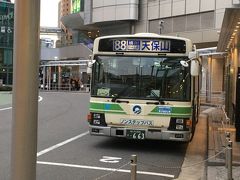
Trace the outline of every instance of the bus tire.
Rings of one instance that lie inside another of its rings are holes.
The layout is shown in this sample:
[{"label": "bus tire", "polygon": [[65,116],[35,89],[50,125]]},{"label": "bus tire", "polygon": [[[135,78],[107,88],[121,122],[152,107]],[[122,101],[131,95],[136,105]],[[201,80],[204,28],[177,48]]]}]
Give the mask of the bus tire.
[{"label": "bus tire", "polygon": [[198,114],[196,109],[197,109],[195,105],[193,111],[194,113],[192,117],[192,128],[190,138],[190,142],[191,142],[194,136],[195,132],[196,125],[198,120]]},{"label": "bus tire", "polygon": [[195,118],[196,125],[198,123],[199,117],[198,118],[199,114],[199,108],[197,107],[200,107],[195,105],[194,109],[195,115],[194,114]]}]

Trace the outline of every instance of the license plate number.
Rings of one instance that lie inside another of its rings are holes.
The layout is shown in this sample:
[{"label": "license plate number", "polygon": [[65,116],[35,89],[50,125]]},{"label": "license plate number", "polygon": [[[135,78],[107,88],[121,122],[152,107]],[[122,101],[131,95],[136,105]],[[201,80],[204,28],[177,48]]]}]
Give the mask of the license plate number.
[{"label": "license plate number", "polygon": [[145,139],[145,131],[143,130],[129,130],[129,128],[126,132],[126,137],[130,139],[137,139],[141,140]]}]

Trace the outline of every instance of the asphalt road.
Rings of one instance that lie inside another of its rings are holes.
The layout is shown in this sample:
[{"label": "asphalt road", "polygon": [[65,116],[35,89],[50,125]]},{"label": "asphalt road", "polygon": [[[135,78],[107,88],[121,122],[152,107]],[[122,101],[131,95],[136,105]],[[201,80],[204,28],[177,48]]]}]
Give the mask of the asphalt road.
[{"label": "asphalt road", "polygon": [[[188,144],[172,142],[158,141],[137,141],[115,138],[94,136],[90,136],[88,132],[88,124],[86,120],[89,102],[89,95],[85,93],[67,93],[45,92],[39,94],[42,98],[39,104],[38,139],[38,145],[37,180],[83,180],[106,179],[115,180],[130,179],[130,165],[131,155],[137,155],[137,168],[138,172],[137,177],[138,180],[150,180],[173,179],[178,177],[180,172],[180,168],[175,168],[182,166],[188,146]],[[0,112],[0,179],[8,180],[10,176],[10,161],[11,139],[11,108]]]}]

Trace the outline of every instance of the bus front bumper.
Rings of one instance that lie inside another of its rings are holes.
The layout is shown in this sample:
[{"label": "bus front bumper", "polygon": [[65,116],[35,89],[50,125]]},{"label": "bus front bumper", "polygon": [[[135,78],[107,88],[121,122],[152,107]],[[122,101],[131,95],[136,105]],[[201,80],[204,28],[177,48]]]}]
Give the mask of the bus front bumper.
[{"label": "bus front bumper", "polygon": [[191,135],[192,134],[188,131],[171,131],[159,129],[152,129],[136,128],[132,128],[114,127],[98,126],[94,126],[90,125],[89,127],[89,131],[91,135],[102,136],[121,137],[123,138],[134,139],[134,138],[128,136],[127,134],[127,130],[145,131],[144,132],[144,139],[167,140],[174,141],[183,141],[185,142],[190,141]]}]

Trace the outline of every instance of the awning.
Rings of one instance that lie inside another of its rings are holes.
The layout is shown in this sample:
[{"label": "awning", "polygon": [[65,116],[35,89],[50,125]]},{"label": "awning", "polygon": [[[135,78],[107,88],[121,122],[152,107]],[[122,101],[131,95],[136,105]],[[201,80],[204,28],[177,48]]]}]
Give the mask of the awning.
[{"label": "awning", "polygon": [[[240,26],[238,23],[240,19],[240,8],[226,8],[225,11],[224,17],[222,25],[221,30],[217,47],[217,52],[224,52],[227,48],[231,38],[233,34],[235,29],[236,29],[236,26]],[[237,36],[237,33],[236,34]]]},{"label": "awning", "polygon": [[57,60],[55,61],[49,61],[45,64],[42,64],[41,67],[48,66],[48,67],[51,66],[84,66],[88,65],[89,60]]},{"label": "awning", "polygon": [[81,11],[80,13],[75,13],[66,15],[61,18],[61,21],[66,28],[81,30],[85,30],[89,31],[97,28],[94,27],[89,25],[84,25],[84,15]]}]

